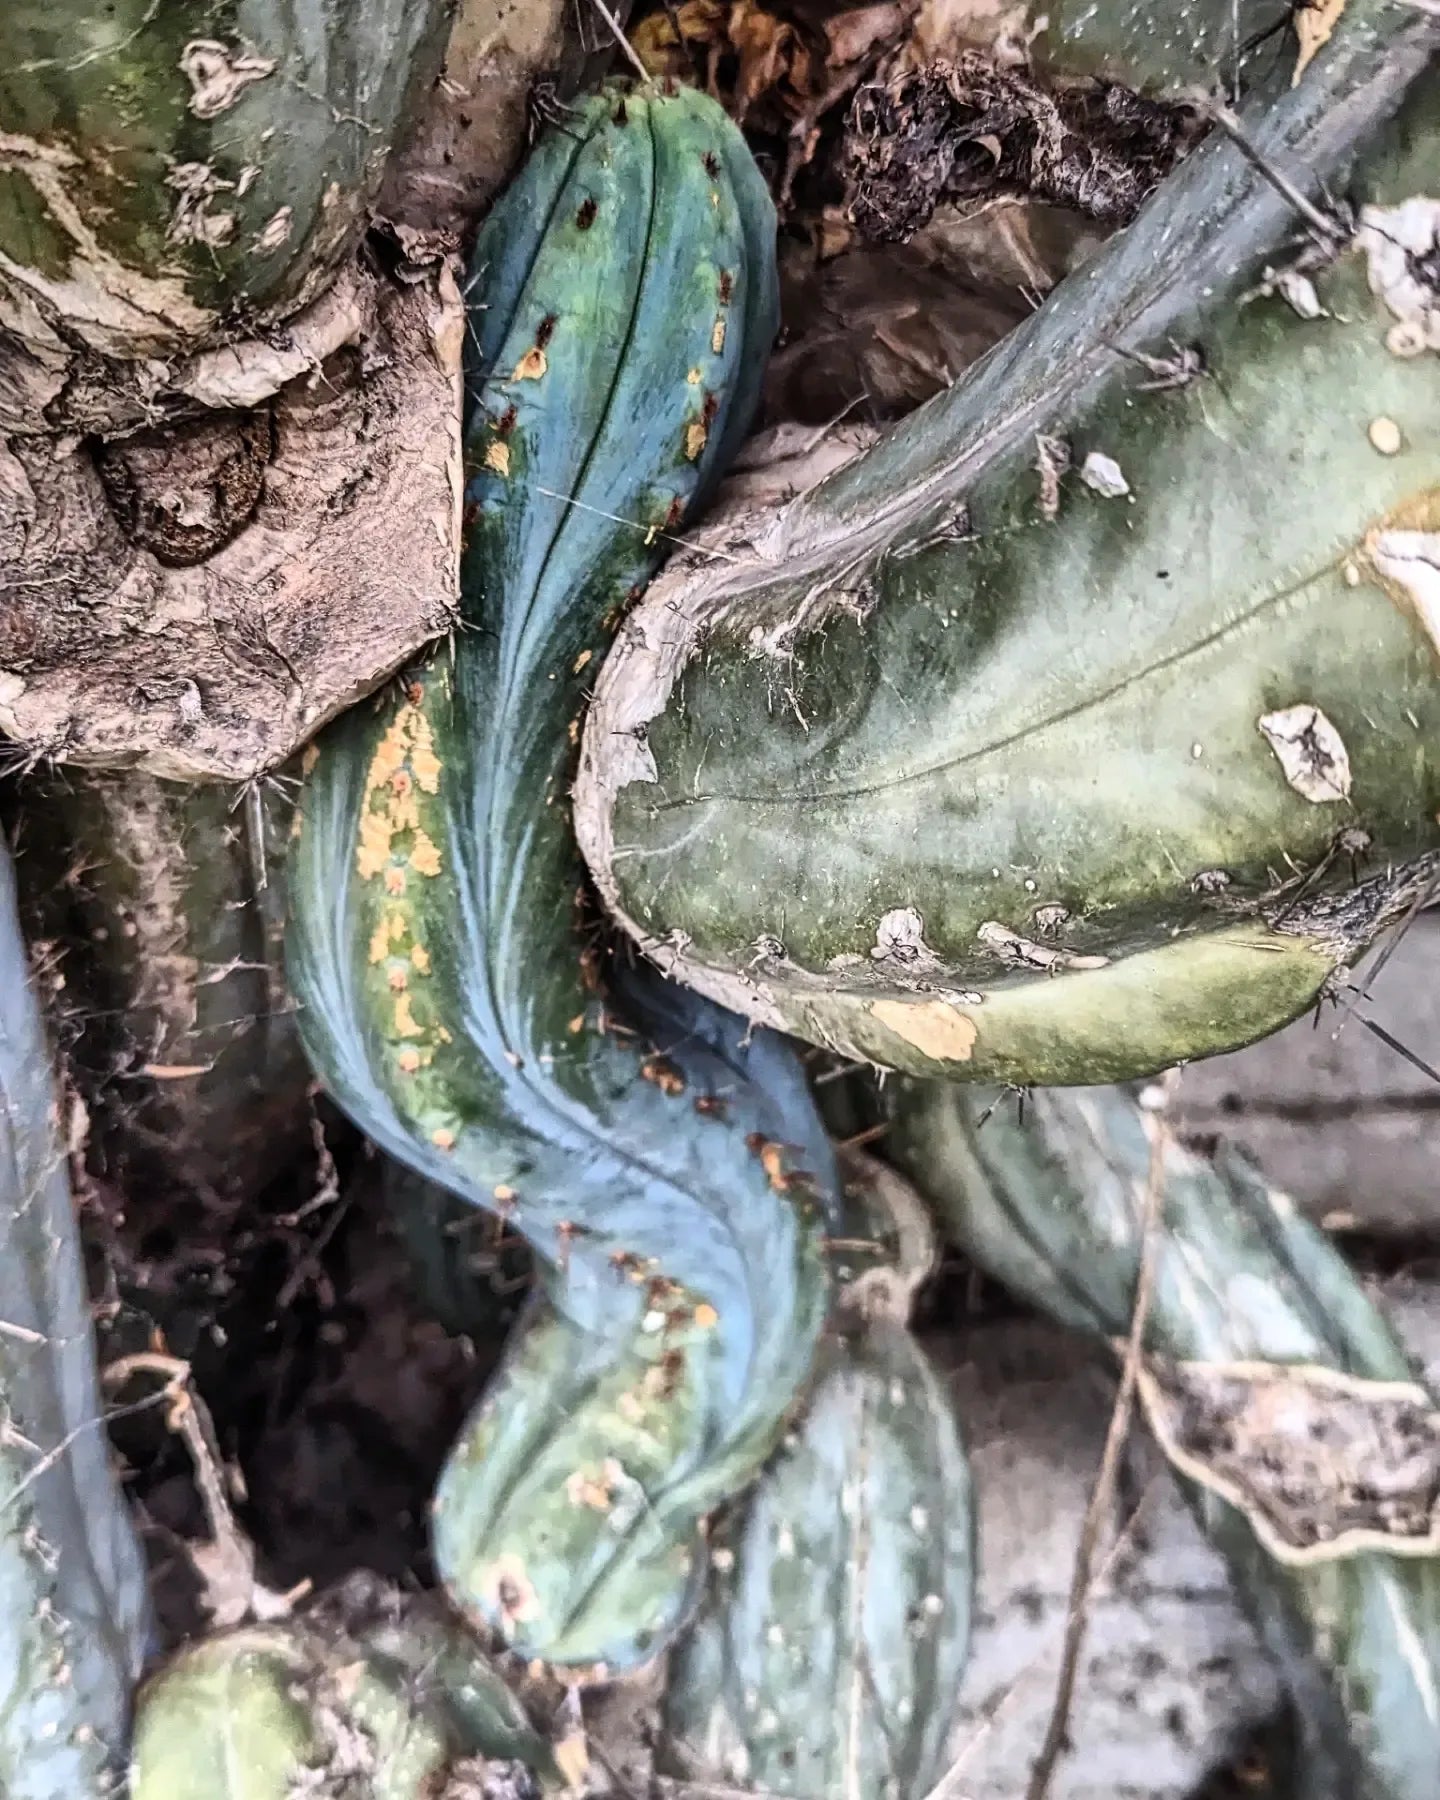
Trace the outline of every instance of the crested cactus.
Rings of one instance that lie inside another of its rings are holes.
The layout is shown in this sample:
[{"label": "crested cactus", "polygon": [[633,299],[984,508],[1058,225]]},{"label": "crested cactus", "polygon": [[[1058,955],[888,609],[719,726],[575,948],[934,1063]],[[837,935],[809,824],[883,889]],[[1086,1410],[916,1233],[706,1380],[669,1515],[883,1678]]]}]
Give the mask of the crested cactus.
[{"label": "crested cactus", "polygon": [[130,1689],[148,1647],[148,1610],[141,1553],[110,1470],[91,1339],[89,1308],[49,1062],[16,915],[10,857],[0,849],[0,1322],[0,1792],[9,1800],[100,1800],[116,1791],[128,1721]]},{"label": "crested cactus", "polygon": [[857,459],[771,518],[719,520],[709,553],[676,560],[620,631],[589,714],[576,802],[577,829],[604,900],[668,972],[756,1020],[913,1074],[1047,1085],[1119,1080],[1246,1043],[1292,1019],[1432,882],[1440,853],[1440,645],[1435,604],[1440,200],[1434,18],[1387,0],[1354,0],[1296,87],[1251,103],[1233,140],[1219,129],[1168,178],[1135,220],[984,362]]},{"label": "crested cactus", "polygon": [[[442,1484],[436,1540],[440,1569],[457,1601],[530,1655],[621,1666],[651,1654],[680,1619],[702,1562],[701,1519],[754,1475],[808,1374],[828,1287],[818,1240],[832,1165],[797,1066],[781,1046],[635,972],[613,971],[629,1023],[599,991],[599,957],[575,935],[579,871],[563,791],[587,670],[689,507],[711,484],[748,420],[774,322],[773,211],[741,138],[704,96],[643,91],[600,93],[543,140],[484,228],[474,255],[482,291],[467,426],[465,630],[389,702],[345,719],[317,747],[294,861],[288,962],[308,1051],[339,1102],[390,1152],[471,1202],[504,1215],[542,1259],[553,1320],[531,1326],[494,1400],[463,1439]],[[653,1514],[594,1503],[582,1471],[629,1396],[633,1454],[666,1497]],[[575,1429],[536,1465],[530,1453],[545,1393],[532,1390],[534,1361],[575,1381]],[[482,1462],[465,1450],[473,1433],[492,1446]]]},{"label": "crested cactus", "polygon": [[[1165,1139],[1160,1146],[1160,1209],[1142,1391],[1147,1414],[1291,1688],[1301,1726],[1305,1800],[1419,1800],[1434,1793],[1440,1758],[1440,1552],[1432,1488],[1440,1459],[1440,1416],[1382,1316],[1326,1238],[1240,1157],[1223,1153],[1212,1164]],[[1157,1125],[1125,1089],[1039,1093],[1026,1105],[1024,1121],[983,1094],[950,1084],[904,1081],[890,1097],[889,1149],[936,1209],[955,1242],[1018,1294],[1064,1323],[1114,1341],[1130,1329]]]}]

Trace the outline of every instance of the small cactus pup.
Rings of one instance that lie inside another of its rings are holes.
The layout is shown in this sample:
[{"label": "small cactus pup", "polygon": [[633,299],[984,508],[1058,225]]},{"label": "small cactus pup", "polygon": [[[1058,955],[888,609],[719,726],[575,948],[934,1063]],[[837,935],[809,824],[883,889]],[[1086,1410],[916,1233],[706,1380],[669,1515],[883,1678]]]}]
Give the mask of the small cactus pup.
[{"label": "small cactus pup", "polygon": [[237,1627],[182,1648],[139,1692],[130,1775],[129,1800],[287,1800],[304,1793],[320,1800],[534,1800],[560,1783],[550,1753],[497,1673],[455,1627],[419,1605],[394,1607],[368,1625],[347,1620],[344,1590],[302,1617]]},{"label": "small cactus pup", "polygon": [[1440,286],[1435,275],[1440,166],[1434,17],[1388,0],[1353,0],[1297,84],[1211,134],[1161,185],[1135,220],[959,383],[775,516],[714,520],[715,543],[673,564],[623,626],[596,686],[576,789],[576,828],[604,901],[669,973],[749,1016],[859,1058],[917,1074],[1045,1086],[1127,1079],[1258,1039],[1301,1013],[1432,880],[1440,863],[1440,631],[1435,598],[1440,492]]},{"label": "small cactus pup", "polygon": [[108,1463],[103,1410],[96,1380],[89,1306],[49,1059],[16,912],[9,852],[0,844],[0,1793],[8,1800],[99,1800],[116,1792],[128,1725],[130,1691],[148,1649],[149,1619],[142,1555]]},{"label": "small cactus pup", "polygon": [[1440,1747],[1440,1412],[1363,1286],[1325,1238],[1246,1161],[1230,1153],[1208,1161],[1175,1144],[1160,1119],[1125,1089],[1049,1090],[1028,1097],[1023,1114],[983,1090],[907,1079],[888,1090],[887,1150],[934,1207],[950,1238],[984,1269],[1062,1323],[1118,1343],[1130,1332],[1151,1183],[1159,1201],[1140,1395],[1147,1417],[1206,1531],[1221,1551],[1296,1704],[1306,1800],[1426,1800],[1435,1793]]},{"label": "small cactus pup", "polygon": [[[809,1375],[829,1296],[822,1244],[834,1162],[797,1061],[783,1044],[641,970],[611,969],[583,934],[583,876],[564,799],[587,686],[603,644],[691,507],[709,490],[750,416],[775,322],[774,217],[765,188],[736,129],[704,95],[644,88],[593,95],[539,144],[479,235],[466,443],[465,629],[379,705],[355,709],[317,744],[291,869],[287,962],[308,1054],[338,1101],[389,1154],[508,1223],[536,1251],[548,1300],[445,1472],[436,1527],[437,1567],[456,1603],[530,1658],[623,1668],[654,1654],[682,1620],[703,1563],[702,1519],[754,1477]],[[600,1503],[632,1488],[631,1455],[653,1507]],[[617,1472],[590,1471],[608,1432]],[[626,1457],[614,1455],[614,1413],[625,1423]]]},{"label": "small cactus pup", "polygon": [[810,1399],[749,1498],[720,1529],[702,1613],[671,1656],[664,1706],[664,1760],[679,1776],[808,1800],[923,1800],[940,1776],[968,1647],[975,1561],[971,1482],[950,1394],[906,1323],[913,1281],[928,1268],[929,1233],[920,1202],[892,1171],[874,1163],[848,1184],[847,1239],[884,1238],[899,1228],[901,1265],[871,1264],[843,1293]]}]

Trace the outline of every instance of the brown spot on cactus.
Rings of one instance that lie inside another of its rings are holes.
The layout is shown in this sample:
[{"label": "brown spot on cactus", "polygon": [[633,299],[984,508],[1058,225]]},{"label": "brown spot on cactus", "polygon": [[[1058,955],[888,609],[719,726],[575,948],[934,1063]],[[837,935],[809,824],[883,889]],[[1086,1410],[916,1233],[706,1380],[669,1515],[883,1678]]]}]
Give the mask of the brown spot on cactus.
[{"label": "brown spot on cactus", "polygon": [[512,378],[517,381],[530,380],[538,380],[546,374],[548,367],[548,362],[544,349],[537,345],[526,351],[516,364]]},{"label": "brown spot on cactus", "polygon": [[590,197],[583,202],[576,214],[576,224],[578,229],[582,231],[588,231],[594,223],[598,209],[597,203],[594,198]]},{"label": "brown spot on cactus", "polygon": [[871,1013],[885,1027],[929,1057],[942,1062],[965,1062],[970,1060],[978,1035],[978,1026],[966,1013],[958,1011],[943,1001],[912,1002],[881,1000],[871,1004]]},{"label": "brown spot on cactus", "polygon": [[697,1096],[694,1102],[695,1111],[702,1116],[723,1120],[727,1114],[726,1102],[721,1097],[710,1095]]},{"label": "brown spot on cactus", "polygon": [[409,860],[411,867],[424,877],[431,878],[438,876],[441,870],[441,859],[439,849],[431,838],[417,825],[413,832],[413,843]]},{"label": "brown spot on cactus", "polygon": [[1352,779],[1348,751],[1337,729],[1320,708],[1306,702],[1263,715],[1256,724],[1274,752],[1288,784],[1304,798],[1319,805],[1344,800],[1350,795]]},{"label": "brown spot on cactus", "polygon": [[504,1621],[507,1627],[532,1621],[540,1615],[541,1609],[538,1596],[521,1559],[507,1553],[497,1558],[482,1577],[481,1589]]},{"label": "brown spot on cactus", "polygon": [[722,305],[729,305],[733,297],[734,289],[734,274],[728,270],[722,270],[719,275],[718,286],[718,297]]},{"label": "brown spot on cactus", "polygon": [[684,1092],[685,1082],[678,1069],[664,1057],[652,1056],[642,1062],[640,1072],[643,1078],[659,1087],[665,1095],[675,1096]]}]

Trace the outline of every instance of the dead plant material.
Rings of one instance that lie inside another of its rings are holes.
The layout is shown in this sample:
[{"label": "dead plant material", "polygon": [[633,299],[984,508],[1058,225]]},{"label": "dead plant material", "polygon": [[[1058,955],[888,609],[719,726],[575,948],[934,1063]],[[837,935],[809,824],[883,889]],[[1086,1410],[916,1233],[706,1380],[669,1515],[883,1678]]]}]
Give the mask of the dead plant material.
[{"label": "dead plant material", "polygon": [[635,48],[649,73],[703,86],[744,126],[784,140],[784,160],[776,184],[777,203],[786,210],[797,175],[812,161],[821,138],[821,122],[900,45],[917,12],[919,0],[882,0],[819,17],[801,5],[780,3],[773,9],[745,0],[683,0],[650,13],[631,34]]},{"label": "dead plant material", "polygon": [[1365,1550],[1432,1556],[1440,1545],[1440,1411],[1424,1388],[1412,1382],[1366,1380],[1324,1367],[1265,1363],[1162,1363],[1152,1360],[1139,1377],[1140,1398],[1158,1442],[1177,1470],[1242,1510],[1267,1552],[1285,1564],[1301,1566],[1354,1555]]},{"label": "dead plant material", "polygon": [[21,766],[45,758],[187,780],[244,779],[274,766],[453,622],[458,583],[461,299],[448,265],[433,265],[400,282],[361,267],[347,272],[317,305],[271,338],[201,353],[178,371],[167,395],[149,397],[135,418],[136,396],[73,383],[50,430],[0,441],[0,730],[16,742],[9,754]]},{"label": "dead plant material", "polygon": [[984,52],[966,52],[879,83],[860,86],[851,105],[844,149],[851,219],[862,236],[881,241],[905,241],[926,224],[942,202],[968,210],[1000,198],[1026,196],[1064,206],[1107,227],[1123,225],[1208,126],[1202,113],[1193,106],[1151,100],[1116,82],[1084,80],[1048,89],[1023,68],[1002,66]]}]

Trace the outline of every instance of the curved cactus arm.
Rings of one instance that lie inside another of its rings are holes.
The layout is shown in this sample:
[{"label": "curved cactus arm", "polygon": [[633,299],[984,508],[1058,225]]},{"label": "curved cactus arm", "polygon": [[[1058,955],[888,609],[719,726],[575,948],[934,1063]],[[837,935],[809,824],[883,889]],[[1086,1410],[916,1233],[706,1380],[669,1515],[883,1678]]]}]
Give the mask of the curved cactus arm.
[{"label": "curved cactus arm", "polygon": [[[1228,1502],[1208,1472],[1183,1457],[1181,1477],[1206,1529],[1224,1554],[1297,1699],[1309,1758],[1307,1795],[1412,1800],[1433,1792],[1440,1757],[1440,1556],[1413,1519],[1386,1525],[1374,1503],[1368,1509],[1373,1531],[1337,1535],[1299,1555],[1278,1544],[1258,1504]],[[1293,1418],[1313,1414],[1319,1427],[1339,1394],[1368,1412],[1377,1432],[1369,1471],[1383,1510],[1384,1414],[1402,1389],[1421,1417],[1430,1413],[1430,1458],[1440,1463],[1436,1416],[1389,1327],[1324,1236],[1237,1156],[1205,1161],[1166,1139],[1163,1196],[1146,1345],[1156,1373],[1174,1363],[1245,1398],[1245,1365],[1268,1364]],[[1066,1324],[1115,1340],[1128,1332],[1139,1262],[1154,1120],[1122,1089],[1039,1092],[1027,1101],[1023,1124],[1003,1105],[983,1121],[984,1094],[946,1084],[904,1082],[893,1096],[888,1148],[938,1210],[956,1243],[1015,1291]],[[1282,1440],[1266,1445],[1290,1476],[1302,1474]],[[1354,1501],[1338,1475],[1326,1503]],[[1360,1547],[1384,1541],[1388,1530],[1394,1551]],[[1320,1407],[1309,1400],[1323,1382]]]},{"label": "curved cactus arm", "polygon": [[[963,380],[777,516],[718,520],[706,557],[678,558],[619,633],[589,714],[576,800],[577,830],[604,899],[669,972],[752,1017],[883,1065],[948,1077],[1050,1084],[1122,1079],[1253,1040],[1295,1016],[1433,876],[1440,842],[1440,633],[1434,601],[1440,401],[1440,291],[1432,274],[1440,171],[1433,18],[1386,0],[1354,0],[1297,88],[1247,111],[1243,130],[1302,205],[1297,211],[1218,130],[1162,186],[1138,218]],[[1359,228],[1322,212],[1326,192],[1360,201]]]},{"label": "curved cactus arm", "polygon": [[899,1322],[881,1316],[856,1333],[830,1341],[806,1411],[722,1540],[702,1614],[671,1659],[665,1702],[668,1760],[681,1775],[722,1780],[807,1800],[922,1800],[941,1771],[968,1645],[975,1547],[969,1476],[950,1396],[922,1349]]},{"label": "curved cactus arm", "polygon": [[[365,208],[377,189],[389,147],[420,87],[438,66],[448,17],[444,0],[367,0],[364,5],[260,0],[183,0],[163,6],[125,0],[99,10],[86,0],[12,0],[0,23],[0,319],[41,364],[67,361],[71,347],[134,360],[190,348],[241,320],[274,320],[316,296],[363,229]],[[40,418],[21,419],[19,430],[43,429]]]},{"label": "curved cactus arm", "polygon": [[108,1463],[103,1411],[96,1381],[88,1301],[46,1046],[15,910],[13,874],[8,853],[0,846],[0,1791],[10,1800],[87,1800],[109,1793],[127,1731],[129,1691],[147,1649],[148,1613],[142,1557]]},{"label": "curved cactus arm", "polygon": [[[537,1404],[524,1357],[572,1345],[578,1447],[624,1386],[639,1337],[662,1343],[676,1399],[658,1396],[654,1443],[637,1448],[673,1560],[675,1592],[657,1601],[643,1510],[620,1533],[607,1511],[584,1504],[559,1455],[466,1471],[463,1451],[445,1479],[438,1547],[457,1598],[530,1655],[625,1664],[655,1649],[655,1606],[673,1623],[685,1608],[702,1515],[754,1476],[807,1377],[828,1299],[820,1214],[836,1187],[830,1151],[797,1063],[784,1046],[633,970],[608,972],[575,932],[582,873],[563,800],[587,670],[752,408],[774,320],[773,210],[734,126],[702,95],[645,91],[596,95],[545,139],[480,236],[474,266],[484,272],[467,431],[466,629],[392,704],[352,714],[323,739],[307,787],[292,874],[288,963],[309,1055],[341,1103],[388,1151],[473,1203],[504,1215],[540,1256],[557,1322],[534,1335],[496,1394],[507,1446],[532,1443]],[[547,1595],[545,1614],[511,1607],[492,1575],[501,1557]],[[548,1496],[517,1514],[503,1496],[514,1473],[533,1496],[543,1467]],[[546,1561],[552,1529],[565,1536],[564,1563]]]}]

